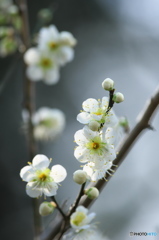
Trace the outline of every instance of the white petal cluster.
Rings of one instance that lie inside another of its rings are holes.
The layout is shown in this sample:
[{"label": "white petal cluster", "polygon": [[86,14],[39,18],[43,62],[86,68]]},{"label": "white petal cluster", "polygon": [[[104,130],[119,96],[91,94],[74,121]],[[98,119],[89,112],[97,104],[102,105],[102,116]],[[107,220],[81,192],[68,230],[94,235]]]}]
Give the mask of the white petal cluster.
[{"label": "white petal cluster", "polygon": [[59,80],[60,75],[59,73],[60,67],[73,60],[74,56],[74,52],[73,48],[76,44],[76,40],[71,33],[67,32],[58,32],[57,28],[53,25],[50,25],[52,26],[42,28],[39,33],[38,39],[38,43],[37,47],[35,47],[28,49],[24,55],[24,62],[28,65],[26,73],[29,79],[33,81],[38,81],[43,80],[46,84],[51,85],[56,84]]},{"label": "white petal cluster", "polygon": [[20,172],[20,177],[21,177],[23,181],[28,182],[26,186],[26,192],[30,197],[35,198],[42,196],[43,194],[46,196],[55,196],[58,188],[58,183],[63,181],[66,177],[67,173],[64,167],[60,165],[55,165],[50,169],[48,168],[50,163],[50,161],[45,155],[39,154],[33,158],[32,165],[31,163],[27,166],[23,167]]},{"label": "white petal cluster", "polygon": [[77,231],[77,232],[84,229],[88,229],[90,227],[90,223],[94,218],[96,214],[94,213],[92,213],[88,214],[88,209],[82,206],[78,206],[80,207],[77,207],[75,212],[71,215],[70,220],[71,227]]},{"label": "white petal cluster", "polygon": [[34,113],[32,117],[32,121],[34,129],[33,130],[34,138],[37,140],[53,140],[61,134],[64,129],[65,125],[65,116],[63,112],[61,110],[57,109],[52,109],[47,107],[43,107],[38,110],[38,111]]},{"label": "white petal cluster", "polygon": [[111,109],[108,114],[106,112],[108,108],[108,105],[109,101],[107,97],[103,97],[102,100],[102,101],[94,99],[95,98],[90,98],[83,102],[82,106],[84,111],[83,111],[77,115],[77,119],[80,123],[84,124],[88,124],[93,121],[96,121],[101,124],[105,124],[107,126],[114,126],[118,121],[118,120],[115,114]]},{"label": "white petal cluster", "polygon": [[83,163],[86,163],[83,168],[83,169],[87,174],[90,179],[90,180],[95,181],[104,177],[107,170],[111,168],[112,164],[112,162],[116,157],[116,155],[115,150],[113,145],[114,137],[111,132],[112,132],[110,127],[103,135],[103,132],[94,131],[90,130],[86,125],[83,129],[76,132],[74,137],[75,141],[78,145],[75,149],[74,154],[77,160]]}]

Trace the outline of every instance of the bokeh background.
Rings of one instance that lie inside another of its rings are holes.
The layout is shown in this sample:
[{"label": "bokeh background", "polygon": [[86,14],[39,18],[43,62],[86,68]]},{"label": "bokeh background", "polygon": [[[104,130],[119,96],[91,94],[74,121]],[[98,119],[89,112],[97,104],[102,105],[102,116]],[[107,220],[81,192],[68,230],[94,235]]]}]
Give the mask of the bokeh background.
[{"label": "bokeh background", "polygon": [[[127,116],[130,122],[131,127],[135,126],[136,117],[156,88],[159,82],[159,2],[155,0],[135,0],[131,1],[123,0],[61,0],[57,1],[45,0],[28,1],[29,7],[29,17],[31,29],[33,31],[37,12],[44,7],[49,7],[52,3],[55,8],[53,22],[60,31],[71,31],[78,41],[75,51],[75,60],[61,69],[61,77],[59,83],[54,86],[48,86],[39,81],[36,86],[36,102],[37,108],[44,106],[59,108],[66,114],[67,125],[63,134],[56,142],[41,144],[39,152],[44,154],[53,159],[53,164],[60,163],[68,170],[68,177],[59,189],[57,199],[61,203],[66,199],[71,203],[78,192],[79,187],[72,181],[72,173],[79,168],[79,164],[73,155],[75,144],[73,140],[74,133],[83,126],[76,121],[76,116],[81,109],[82,102],[90,97],[101,98],[105,95],[100,83],[107,77],[112,78],[115,82],[116,89],[124,93],[126,101],[114,107],[118,116]],[[159,236],[159,136],[159,113],[155,114],[152,124],[156,131],[146,131],[138,141],[115,174],[111,179],[99,198],[90,210],[97,213],[96,221],[100,222],[101,231],[111,240],[129,240],[129,232],[158,232],[158,237],[147,237],[147,239],[156,240]],[[15,69],[0,96],[1,128],[0,141],[0,151],[1,159],[0,163],[1,199],[1,226],[1,240],[13,239],[20,240],[33,240],[31,199],[25,194],[25,183],[20,180],[19,173],[20,169],[28,162],[28,156],[25,139],[21,129],[22,120],[21,115],[23,96],[22,63],[18,62]],[[0,59],[1,73],[1,83],[5,74],[10,70],[9,66],[14,60],[14,56]],[[138,237],[131,237],[132,240]]]}]

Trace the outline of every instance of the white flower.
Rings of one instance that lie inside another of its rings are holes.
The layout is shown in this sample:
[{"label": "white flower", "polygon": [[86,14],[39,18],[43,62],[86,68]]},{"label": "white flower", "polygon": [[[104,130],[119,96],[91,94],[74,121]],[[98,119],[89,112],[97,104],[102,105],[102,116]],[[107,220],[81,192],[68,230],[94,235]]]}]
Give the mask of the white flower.
[{"label": "white flower", "polygon": [[87,173],[87,175],[91,181],[95,182],[99,180],[100,179],[105,178],[105,174],[109,171],[108,170],[112,171],[110,170],[112,166],[112,161],[99,161],[98,163],[94,163],[90,162],[86,164],[83,166],[83,170]]},{"label": "white flower", "polygon": [[36,198],[43,195],[47,196],[52,196],[56,195],[56,192],[58,188],[58,183],[63,181],[66,177],[67,173],[64,167],[60,165],[54,165],[50,170],[48,167],[50,163],[49,159],[44,155],[38,154],[33,158],[32,165],[31,162],[29,166],[27,166],[23,167],[20,172],[20,177],[21,177],[23,181],[28,182],[26,186],[26,192],[30,197],[35,198]]},{"label": "white flower", "polygon": [[76,132],[74,138],[75,138],[75,142],[80,146],[75,147],[74,155],[78,161],[85,163],[86,162],[91,162],[96,163],[97,167],[100,162],[105,163],[105,161],[112,161],[115,159],[116,155],[114,148],[112,144],[114,140],[113,136],[111,134],[111,128],[103,134],[103,132],[95,132],[91,130],[86,126],[83,129]]},{"label": "white flower", "polygon": [[94,213],[92,213],[88,214],[88,209],[82,206],[78,206],[80,207],[77,207],[75,212],[71,215],[70,220],[71,227],[77,231],[77,232],[83,229],[86,229],[90,227],[90,223],[94,218],[96,214]]},{"label": "white flower", "polygon": [[71,33],[67,32],[62,32],[60,33],[54,25],[50,25],[52,26],[42,28],[40,31],[38,40],[39,48],[49,51],[53,56],[56,62],[60,65],[64,65],[68,62],[72,61],[74,57],[74,50],[71,48],[76,44],[76,40]]},{"label": "white flower", "polygon": [[43,80],[46,84],[50,85],[55,84],[58,82],[60,76],[59,75],[59,67],[57,63],[54,59],[52,55],[53,54],[51,54],[45,50],[42,50],[38,48],[29,48],[24,55],[24,60],[25,62],[28,66],[26,72],[27,75],[30,80],[34,81],[38,81]]},{"label": "white flower", "polygon": [[108,109],[108,98],[103,96],[102,101],[97,101],[96,99],[90,98],[83,102],[82,106],[84,111],[80,113],[77,115],[77,119],[80,123],[84,124],[88,124],[92,121],[96,121],[100,123],[100,124],[104,124],[107,126],[112,126],[116,124],[117,122],[117,118],[114,113],[113,110],[110,110],[109,113],[105,114]]},{"label": "white flower", "polygon": [[92,228],[82,230],[78,232],[75,232],[71,229],[64,234],[62,238],[62,240],[109,240],[108,238],[104,236],[100,231],[95,228],[94,228],[90,227]]},{"label": "white flower", "polygon": [[64,129],[65,125],[65,116],[63,112],[61,110],[57,109],[53,109],[45,107],[43,107],[33,114],[32,118],[32,122],[34,127],[33,131],[34,137],[37,140],[53,140],[61,134]]}]

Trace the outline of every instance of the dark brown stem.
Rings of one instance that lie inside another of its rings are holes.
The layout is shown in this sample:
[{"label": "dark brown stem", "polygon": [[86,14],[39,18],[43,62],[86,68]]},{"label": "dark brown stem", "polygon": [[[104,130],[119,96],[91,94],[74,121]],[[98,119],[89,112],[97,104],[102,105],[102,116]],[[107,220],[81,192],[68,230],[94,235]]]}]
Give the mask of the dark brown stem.
[{"label": "dark brown stem", "polygon": [[[29,157],[29,161],[31,161],[36,154],[37,152],[37,145],[34,139],[33,134],[33,127],[32,123],[31,118],[35,110],[35,91],[34,87],[35,87],[34,83],[32,82],[25,76],[24,91],[24,100],[23,107],[28,110],[30,118],[29,117],[28,136],[28,145]],[[29,27],[28,16],[27,1],[25,0],[19,0],[19,7],[23,25],[22,30],[22,37],[23,43],[26,49],[29,47],[30,43],[30,36]],[[39,214],[39,206],[40,200],[36,199],[32,199],[33,210],[34,220],[34,233],[35,237],[34,239],[38,240],[41,232],[42,231],[42,227],[41,218]],[[25,74],[26,67],[24,64],[24,76]]]},{"label": "dark brown stem", "polygon": [[59,211],[65,220],[66,216],[65,213],[64,213],[59,205],[56,200],[54,196],[52,196],[51,199],[55,202],[56,206],[56,207]]},{"label": "dark brown stem", "polygon": [[[154,94],[153,97],[149,100],[144,109],[139,115],[137,119],[137,123],[133,130],[132,130],[122,143],[118,150],[120,152],[114,162],[114,166],[115,165],[121,166],[120,165],[128,153],[135,142],[138,138],[142,131],[146,129],[150,129],[151,123],[150,125],[150,121],[151,119],[153,114],[157,108],[159,104],[159,86],[157,90]],[[42,239],[43,240],[52,240],[60,230],[61,224],[62,224],[62,220],[61,219],[57,219],[55,228],[51,231],[48,231]],[[89,197],[84,196],[79,203],[79,204],[89,208],[94,201],[93,201],[87,198]],[[105,180],[100,180],[95,184],[90,184],[90,186],[88,186],[88,188],[92,186],[98,188],[100,192],[104,187],[107,183]],[[106,174],[106,178],[109,179],[111,175]],[[113,166],[112,168],[113,170],[117,167]]]},{"label": "dark brown stem", "polygon": [[76,209],[79,203],[81,198],[84,194],[84,190],[86,183],[83,183],[81,187],[80,191],[75,202],[72,206],[68,215],[69,218],[71,215]]}]

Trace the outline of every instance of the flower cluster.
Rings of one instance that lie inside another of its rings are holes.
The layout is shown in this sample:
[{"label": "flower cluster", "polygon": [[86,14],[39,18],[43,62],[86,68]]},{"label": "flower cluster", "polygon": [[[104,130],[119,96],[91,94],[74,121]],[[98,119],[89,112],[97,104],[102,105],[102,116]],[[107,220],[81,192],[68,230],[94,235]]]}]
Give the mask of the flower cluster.
[{"label": "flower cluster", "polygon": [[120,139],[122,135],[122,126],[119,122],[119,120],[112,109],[114,102],[121,103],[124,99],[123,94],[119,93],[114,94],[114,81],[110,79],[105,79],[102,85],[104,89],[109,91],[110,95],[109,100],[107,97],[103,97],[102,100],[98,100],[90,98],[83,102],[82,107],[83,107],[83,111],[77,115],[77,119],[80,123],[85,124],[84,128],[76,132],[74,136],[76,142],[78,146],[75,148],[74,155],[76,159],[82,163],[86,163],[83,165],[83,169],[87,174],[88,179],[92,181],[96,181],[105,177],[105,173],[110,171],[113,164],[113,161],[116,157],[116,151],[115,149],[118,144]]},{"label": "flower cluster", "polygon": [[68,62],[72,61],[74,57],[74,52],[73,48],[76,44],[76,40],[70,32],[62,31],[64,32],[59,32],[55,26],[53,25],[48,26],[50,27],[45,27],[41,28],[41,29],[38,36],[38,45],[27,50],[25,54],[24,55],[24,60],[27,65],[28,65],[26,74],[30,80],[35,81],[43,80],[45,83],[50,85],[55,84],[58,82],[60,76],[59,71],[61,66],[63,66]]},{"label": "flower cluster", "polygon": [[48,167],[50,163],[50,161],[45,155],[39,154],[33,158],[32,163],[29,163],[29,165],[22,168],[20,172],[20,177],[21,177],[23,181],[28,182],[26,186],[26,192],[30,197],[35,198],[42,196],[43,194],[46,196],[55,196],[58,188],[58,183],[62,182],[66,177],[67,173],[64,167],[60,165],[54,165],[50,170]]}]

